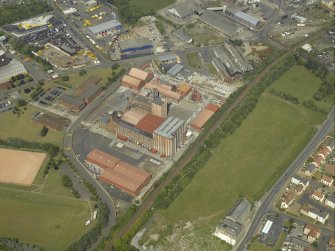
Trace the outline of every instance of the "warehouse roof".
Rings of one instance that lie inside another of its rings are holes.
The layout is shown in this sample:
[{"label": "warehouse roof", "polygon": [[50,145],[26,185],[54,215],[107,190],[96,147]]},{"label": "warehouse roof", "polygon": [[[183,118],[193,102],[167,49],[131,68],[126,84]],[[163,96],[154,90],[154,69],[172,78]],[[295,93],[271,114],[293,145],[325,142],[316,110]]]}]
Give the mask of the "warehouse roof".
[{"label": "warehouse roof", "polygon": [[251,206],[249,202],[245,199],[241,199],[235,206],[231,212],[227,217],[227,218],[239,223],[243,224],[250,211]]},{"label": "warehouse roof", "polygon": [[147,132],[151,134],[153,134],[156,129],[164,122],[164,119],[158,116],[148,113],[136,124],[136,127],[141,130]]},{"label": "warehouse roof", "polygon": [[242,225],[233,221],[229,219],[225,218],[225,219],[220,222],[219,221],[218,227],[222,232],[227,233],[227,234],[235,237],[235,238],[241,233],[242,229]]},{"label": "warehouse roof", "polygon": [[59,130],[63,129],[64,125],[65,125],[65,121],[59,117],[57,117],[47,114],[43,114],[43,115],[38,117],[35,121],[43,125],[44,125],[49,128],[56,129],[54,130]]},{"label": "warehouse roof", "polygon": [[172,68],[168,70],[167,74],[169,75],[176,76],[182,69],[183,71],[184,66],[181,64],[175,64]]},{"label": "warehouse roof", "polygon": [[253,26],[257,26],[260,21],[256,18],[246,13],[241,11],[237,11],[234,15],[237,17],[238,17],[244,20]]},{"label": "warehouse roof", "polygon": [[213,111],[206,109],[204,109],[192,120],[191,125],[193,128],[200,131],[203,127],[205,124],[210,118],[214,113]]},{"label": "warehouse roof", "polygon": [[95,164],[103,168],[114,168],[115,165],[120,162],[120,159],[117,158],[109,154],[95,148],[87,155],[86,159],[87,161]]},{"label": "warehouse roof", "polygon": [[124,40],[119,42],[119,46],[121,51],[125,51],[132,48],[152,47],[152,43],[149,39],[141,37],[142,38],[139,38],[131,40]]},{"label": "warehouse roof", "polygon": [[121,118],[125,121],[133,125],[136,125],[141,120],[149,113],[145,111],[140,109],[132,108],[131,109],[127,111],[123,114]]},{"label": "warehouse roof", "polygon": [[157,89],[160,94],[161,95],[174,101],[179,102],[182,98],[182,94],[172,91],[172,86],[162,84],[156,81],[149,81],[145,86],[145,88],[150,89]]},{"label": "warehouse roof", "polygon": [[127,75],[124,75],[122,79],[122,82],[125,82],[135,87],[137,87],[141,85],[142,81],[139,79],[135,77]]},{"label": "warehouse roof", "polygon": [[150,174],[138,168],[128,164],[124,162],[120,162],[112,169],[108,169],[104,170],[100,176],[100,178],[109,183],[134,195],[138,194],[139,190],[147,181],[151,176]]},{"label": "warehouse roof", "polygon": [[205,108],[205,109],[215,112],[216,112],[221,108],[219,106],[211,103],[209,103]]},{"label": "warehouse roof", "polygon": [[82,106],[85,103],[84,100],[75,98],[66,94],[63,94],[60,98],[60,100],[64,102],[65,103],[78,107]]},{"label": "warehouse roof", "polygon": [[148,76],[150,73],[140,69],[136,68],[132,68],[129,73],[130,76],[137,78],[141,80],[145,80],[149,77]]},{"label": "warehouse roof", "polygon": [[155,130],[155,133],[164,137],[171,139],[173,138],[175,132],[184,124],[184,120],[181,119],[176,117],[170,116],[160,125],[160,127]]},{"label": "warehouse roof", "polygon": [[95,34],[98,33],[115,28],[121,28],[121,23],[119,21],[115,20],[111,20],[97,25],[96,26],[88,27],[88,28],[91,32]]},{"label": "warehouse roof", "polygon": [[176,5],[172,8],[167,10],[169,12],[174,14],[175,15],[179,16],[180,18],[184,18],[188,16],[193,14],[193,5],[191,8],[190,5],[188,2],[183,2],[185,3],[180,3]]},{"label": "warehouse roof", "polygon": [[186,83],[182,83],[178,85],[177,90],[178,92],[185,93],[189,93],[190,89],[191,91],[192,86]]},{"label": "warehouse roof", "polygon": [[91,85],[91,86],[85,89],[81,95],[81,98],[86,99],[84,98],[89,98],[97,93],[97,91],[101,89],[102,88],[98,85]]},{"label": "warehouse roof", "polygon": [[157,57],[160,62],[169,61],[177,60],[177,55],[173,53],[168,53],[164,54],[158,54]]},{"label": "warehouse roof", "polygon": [[188,35],[180,30],[178,30],[173,33],[180,39],[188,43],[190,43],[192,40],[192,38]]}]

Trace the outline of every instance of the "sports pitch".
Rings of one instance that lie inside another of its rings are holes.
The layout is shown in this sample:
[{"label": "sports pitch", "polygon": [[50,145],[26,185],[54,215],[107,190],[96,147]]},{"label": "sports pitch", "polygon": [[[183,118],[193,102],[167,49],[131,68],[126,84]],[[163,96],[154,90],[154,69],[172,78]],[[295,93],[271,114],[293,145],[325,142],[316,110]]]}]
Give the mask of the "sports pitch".
[{"label": "sports pitch", "polygon": [[42,164],[46,157],[46,153],[35,152],[23,151],[8,149],[0,149],[0,183],[12,183],[22,185],[31,185],[33,182]]}]

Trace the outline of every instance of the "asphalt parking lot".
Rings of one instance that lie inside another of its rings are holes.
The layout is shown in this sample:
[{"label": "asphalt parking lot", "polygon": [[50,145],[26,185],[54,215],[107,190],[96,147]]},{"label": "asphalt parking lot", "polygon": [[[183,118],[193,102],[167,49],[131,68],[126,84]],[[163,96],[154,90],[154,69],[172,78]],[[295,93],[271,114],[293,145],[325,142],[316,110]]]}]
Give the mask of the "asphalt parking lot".
[{"label": "asphalt parking lot", "polygon": [[269,246],[274,246],[279,238],[280,235],[284,226],[284,218],[280,215],[277,217],[273,215],[270,215],[266,218],[269,220],[273,221],[273,223],[267,234],[261,233],[260,234],[259,241]]}]

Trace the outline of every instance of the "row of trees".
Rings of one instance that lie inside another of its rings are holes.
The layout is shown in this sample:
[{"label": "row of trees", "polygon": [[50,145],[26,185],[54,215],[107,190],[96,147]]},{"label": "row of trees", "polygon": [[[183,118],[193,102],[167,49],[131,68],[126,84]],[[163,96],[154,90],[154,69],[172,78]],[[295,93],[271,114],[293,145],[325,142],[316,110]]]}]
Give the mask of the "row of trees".
[{"label": "row of trees", "polygon": [[28,244],[20,242],[18,239],[8,238],[1,237],[0,240],[0,250],[6,250],[25,251],[41,251],[44,250],[40,248],[35,245]]},{"label": "row of trees", "polygon": [[81,197],[77,190],[74,189],[72,181],[70,177],[66,175],[63,175],[62,178],[62,182],[64,187],[71,189],[72,193],[76,198],[80,198]]},{"label": "row of trees", "polygon": [[29,1],[25,1],[20,4],[15,4],[3,5],[0,9],[0,26],[6,25],[16,21],[26,19],[39,14],[53,10],[48,6],[48,5],[46,1],[28,0]]},{"label": "row of trees", "polygon": [[110,77],[108,77],[106,85],[103,87],[106,88],[108,87],[117,81],[120,77],[126,73],[126,69],[122,68],[118,73],[115,73],[115,71],[112,72],[112,76]]},{"label": "row of trees", "polygon": [[97,221],[97,223],[95,227],[82,236],[79,240],[71,244],[67,251],[77,251],[88,250],[98,239],[101,235],[103,229],[107,226],[109,218],[109,215],[110,211],[107,205],[99,201],[95,208],[98,210]]},{"label": "row of trees", "polygon": [[279,91],[274,90],[276,89],[271,89],[270,92],[272,94],[288,101],[294,104],[299,104],[299,100],[298,98],[286,93]]}]

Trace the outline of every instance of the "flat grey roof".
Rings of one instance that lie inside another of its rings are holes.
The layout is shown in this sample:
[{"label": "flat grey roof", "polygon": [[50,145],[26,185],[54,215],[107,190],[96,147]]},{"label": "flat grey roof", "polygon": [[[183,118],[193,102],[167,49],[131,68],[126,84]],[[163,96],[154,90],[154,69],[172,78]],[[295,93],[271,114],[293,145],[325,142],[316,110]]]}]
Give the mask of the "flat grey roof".
[{"label": "flat grey roof", "polygon": [[304,248],[306,248],[310,246],[310,243],[295,237],[293,237],[290,242],[294,245],[300,246]]},{"label": "flat grey roof", "polygon": [[155,130],[155,133],[164,137],[171,139],[173,138],[175,132],[184,124],[184,120],[180,119],[176,117],[170,116]]},{"label": "flat grey roof", "polygon": [[175,35],[182,40],[186,41],[187,42],[191,41],[192,39],[190,36],[180,30],[178,30],[174,32]]},{"label": "flat grey roof", "polygon": [[82,104],[83,106],[84,101],[73,97],[66,94],[65,94],[60,97],[60,101],[61,99],[62,101],[75,106],[80,107]]},{"label": "flat grey roof", "polygon": [[121,26],[121,23],[119,21],[115,20],[111,20],[97,25],[96,26],[88,27],[88,28],[91,32],[95,34],[101,32]]},{"label": "flat grey roof", "polygon": [[141,38],[129,40],[124,40],[119,42],[119,46],[121,50],[124,50],[132,48],[136,48],[143,47],[148,45],[152,46],[152,44],[150,40],[142,37]]},{"label": "flat grey roof", "polygon": [[157,57],[160,62],[164,61],[168,61],[175,60],[177,59],[177,55],[173,53],[168,53],[164,54],[158,54]]},{"label": "flat grey roof", "polygon": [[172,68],[167,71],[168,76],[169,75],[175,76],[185,67],[181,64],[175,64]]},{"label": "flat grey roof", "polygon": [[205,23],[221,31],[226,34],[231,35],[238,32],[238,31],[242,29],[239,25],[235,23],[223,15],[223,14],[208,10],[204,10],[206,11],[200,16],[200,20]]},{"label": "flat grey roof", "polygon": [[241,11],[236,11],[238,12],[234,13],[235,16],[240,18],[244,20],[253,26],[256,27],[260,21],[260,20],[246,13]]},{"label": "flat grey roof", "polygon": [[227,232],[231,235],[237,237],[240,233],[242,230],[242,225],[233,221],[229,219],[225,218],[225,219],[220,222],[219,221],[218,227],[221,231],[226,232]]},{"label": "flat grey roof", "polygon": [[191,7],[190,8],[190,3],[186,2],[178,4],[171,8],[169,9],[175,9],[177,13],[178,13],[181,18],[184,18],[185,17],[193,14],[193,9],[192,11],[193,6]]},{"label": "flat grey roof", "polygon": [[98,85],[92,85],[86,89],[81,95],[82,100],[83,99],[88,98],[95,94],[101,87]]},{"label": "flat grey roof", "polygon": [[250,211],[251,206],[249,202],[245,199],[241,199],[236,205],[229,215],[226,218],[230,219],[241,224],[243,224]]}]

